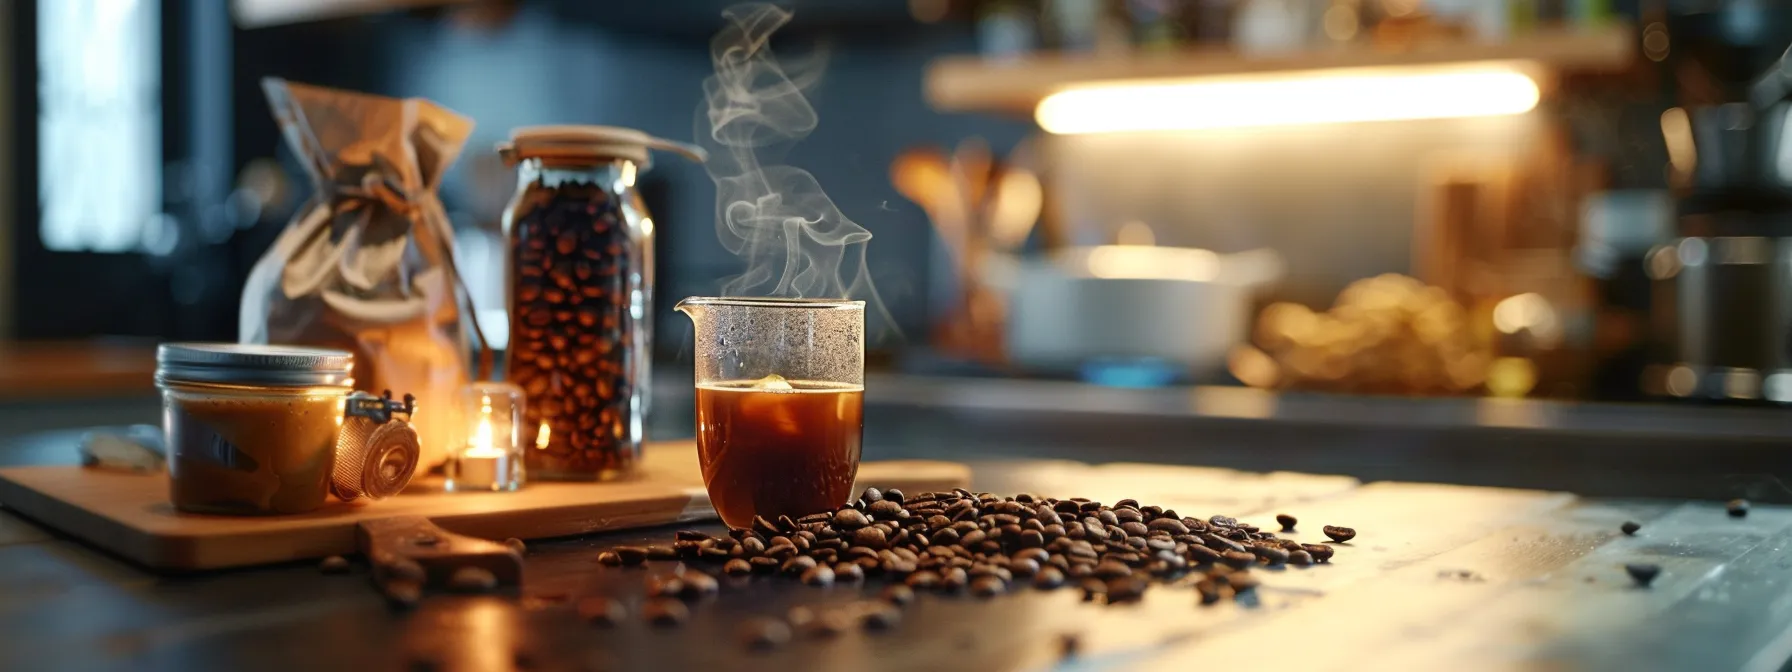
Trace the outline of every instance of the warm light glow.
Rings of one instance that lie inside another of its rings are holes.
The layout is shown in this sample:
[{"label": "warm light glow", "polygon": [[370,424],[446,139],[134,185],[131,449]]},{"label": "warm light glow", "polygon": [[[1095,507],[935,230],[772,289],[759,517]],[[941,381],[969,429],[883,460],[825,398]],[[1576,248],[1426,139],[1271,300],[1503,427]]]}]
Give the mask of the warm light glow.
[{"label": "warm light glow", "polygon": [[1096,278],[1115,279],[1161,279],[1205,282],[1215,280],[1219,271],[1219,259],[1216,253],[1204,249],[1125,245],[1109,245],[1090,248],[1086,261],[1088,273]]},{"label": "warm light glow", "polygon": [[540,424],[536,440],[536,447],[539,449],[545,449],[549,446],[551,436],[549,427],[547,423],[544,421]]},{"label": "warm light glow", "polygon": [[467,449],[463,455],[465,457],[502,457],[505,453],[494,445],[494,433],[491,420],[492,409],[489,395],[482,398],[482,404],[481,415]]},{"label": "warm light glow", "polygon": [[641,229],[643,236],[653,236],[655,226],[652,219],[644,216],[641,220]]},{"label": "warm light glow", "polygon": [[1689,179],[1696,167],[1696,149],[1689,115],[1684,109],[1676,107],[1664,111],[1659,119],[1671,167],[1679,179]]},{"label": "warm light glow", "polygon": [[1102,85],[1074,88],[1050,95],[1037,105],[1036,120],[1045,131],[1058,134],[1175,130],[1511,115],[1530,111],[1539,103],[1540,91],[1536,81],[1512,64],[1490,64],[1441,70],[1361,69],[1268,76],[1247,76]]}]

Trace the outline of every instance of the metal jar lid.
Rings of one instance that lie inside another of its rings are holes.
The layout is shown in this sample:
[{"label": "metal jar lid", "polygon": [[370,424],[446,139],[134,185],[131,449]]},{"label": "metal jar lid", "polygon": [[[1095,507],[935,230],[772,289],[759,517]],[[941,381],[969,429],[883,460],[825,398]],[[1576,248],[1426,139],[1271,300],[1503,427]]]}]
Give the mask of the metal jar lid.
[{"label": "metal jar lid", "polygon": [[340,350],[292,346],[219,343],[166,343],[158,346],[156,384],[177,383],[207,383],[282,387],[345,386],[352,382],[353,354]]}]

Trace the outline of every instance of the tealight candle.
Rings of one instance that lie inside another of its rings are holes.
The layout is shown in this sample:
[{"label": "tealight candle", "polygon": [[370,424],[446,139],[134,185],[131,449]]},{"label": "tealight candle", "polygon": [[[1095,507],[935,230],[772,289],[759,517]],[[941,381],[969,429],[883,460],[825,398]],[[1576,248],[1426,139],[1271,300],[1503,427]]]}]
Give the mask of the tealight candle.
[{"label": "tealight candle", "polygon": [[521,388],[513,384],[498,382],[476,382],[464,388],[461,397],[463,416],[469,424],[449,466],[446,486],[449,491],[512,491],[520,488],[525,480],[522,460],[525,395]]}]

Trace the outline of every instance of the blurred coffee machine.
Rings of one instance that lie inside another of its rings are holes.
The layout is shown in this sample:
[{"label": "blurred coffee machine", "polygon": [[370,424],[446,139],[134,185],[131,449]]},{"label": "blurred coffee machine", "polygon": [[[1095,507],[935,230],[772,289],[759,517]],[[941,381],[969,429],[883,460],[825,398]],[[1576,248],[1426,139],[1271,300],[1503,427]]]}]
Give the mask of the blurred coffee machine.
[{"label": "blurred coffee machine", "polygon": [[1667,355],[1645,370],[1642,387],[1649,394],[1675,398],[1792,404],[1792,144],[1786,136],[1792,133],[1792,53],[1790,49],[1748,86],[1743,102],[1691,105],[1673,109],[1663,116],[1663,129],[1672,162],[1671,178],[1676,194],[1676,238],[1650,251],[1645,266],[1653,283],[1655,338]]}]

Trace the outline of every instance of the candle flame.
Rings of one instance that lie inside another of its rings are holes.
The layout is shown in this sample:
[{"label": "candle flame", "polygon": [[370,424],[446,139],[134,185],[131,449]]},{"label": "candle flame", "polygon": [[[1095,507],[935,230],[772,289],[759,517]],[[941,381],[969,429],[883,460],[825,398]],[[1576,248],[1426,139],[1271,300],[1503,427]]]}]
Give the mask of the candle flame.
[{"label": "candle flame", "polygon": [[482,398],[481,416],[469,443],[467,454],[481,456],[489,456],[500,453],[494,445],[493,429],[491,421],[492,410],[489,396]]}]

